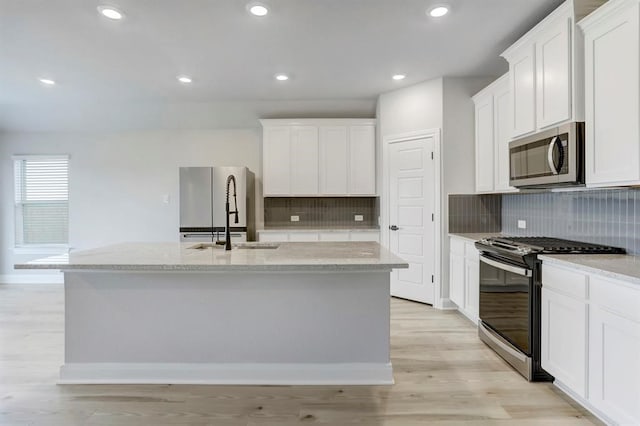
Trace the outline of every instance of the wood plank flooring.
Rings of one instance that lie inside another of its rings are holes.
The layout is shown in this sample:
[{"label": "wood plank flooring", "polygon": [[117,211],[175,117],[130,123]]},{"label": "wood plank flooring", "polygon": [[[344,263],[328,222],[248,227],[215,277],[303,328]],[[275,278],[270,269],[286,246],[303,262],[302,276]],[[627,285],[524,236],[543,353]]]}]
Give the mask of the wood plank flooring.
[{"label": "wood plank flooring", "polygon": [[416,425],[546,425],[553,426],[602,424],[549,384],[526,382],[478,339],[473,325],[458,313],[437,311],[424,305],[397,299],[392,299],[392,359],[396,384],[392,386],[321,386],[307,387],[293,386],[75,385],[55,386],[59,367],[63,361],[63,285],[0,285],[0,425],[151,425],[282,426],[302,424],[411,426]]}]

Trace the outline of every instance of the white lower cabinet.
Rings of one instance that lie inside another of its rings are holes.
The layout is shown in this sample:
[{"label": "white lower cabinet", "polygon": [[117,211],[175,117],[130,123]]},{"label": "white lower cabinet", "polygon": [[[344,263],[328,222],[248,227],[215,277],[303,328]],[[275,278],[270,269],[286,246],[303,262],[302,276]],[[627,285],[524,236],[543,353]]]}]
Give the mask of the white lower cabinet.
[{"label": "white lower cabinet", "polygon": [[458,310],[476,324],[479,318],[479,254],[473,242],[451,236],[450,241],[449,299],[458,306]]},{"label": "white lower cabinet", "polygon": [[362,242],[379,242],[380,238],[379,231],[375,230],[367,231],[354,230],[336,231],[269,231],[258,231],[258,241],[263,242],[313,242],[322,241],[326,242],[330,241],[335,242],[345,241]]},{"label": "white lower cabinet", "polygon": [[587,306],[586,301],[573,298],[547,288],[543,286],[542,293],[542,302],[541,337],[542,341],[541,362],[544,369],[551,374],[566,387],[580,397],[586,397],[586,382],[587,370],[586,366],[587,342]]},{"label": "white lower cabinet", "polygon": [[479,261],[465,256],[465,299],[464,308],[469,318],[476,322],[478,321],[479,317]]},{"label": "white lower cabinet", "polygon": [[622,425],[640,425],[640,286],[623,281],[604,277],[598,274],[588,273],[544,261],[542,271],[542,367],[555,377],[557,385],[608,423]]},{"label": "white lower cabinet", "polygon": [[319,235],[319,241],[350,241],[350,234],[347,230],[347,232],[320,232]]},{"label": "white lower cabinet", "polygon": [[262,232],[258,231],[258,241],[263,242],[285,242],[289,241],[289,234],[285,232]]}]

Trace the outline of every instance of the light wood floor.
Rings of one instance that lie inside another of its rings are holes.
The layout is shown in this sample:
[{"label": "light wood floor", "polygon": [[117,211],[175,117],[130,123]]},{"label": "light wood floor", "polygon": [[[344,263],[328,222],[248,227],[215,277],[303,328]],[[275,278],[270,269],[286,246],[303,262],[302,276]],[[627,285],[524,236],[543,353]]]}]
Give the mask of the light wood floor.
[{"label": "light wood floor", "polygon": [[392,386],[300,387],[276,386],[187,386],[89,385],[55,386],[59,367],[63,360],[63,290],[61,285],[0,285],[0,425],[243,425],[344,424],[409,426],[420,425],[587,425],[600,423],[549,384],[529,384],[479,341],[470,322],[457,313],[436,311],[424,305],[396,299],[392,300],[392,355],[396,384]]}]

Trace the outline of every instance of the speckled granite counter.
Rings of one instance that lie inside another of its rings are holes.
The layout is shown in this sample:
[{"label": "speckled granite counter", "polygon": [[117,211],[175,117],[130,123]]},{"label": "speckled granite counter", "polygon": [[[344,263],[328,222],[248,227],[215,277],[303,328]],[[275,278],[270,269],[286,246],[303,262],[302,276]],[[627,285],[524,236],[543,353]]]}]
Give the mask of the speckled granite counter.
[{"label": "speckled granite counter", "polygon": [[201,244],[195,243],[126,243],[88,250],[77,251],[63,256],[55,256],[15,265],[15,269],[107,270],[142,271],[252,271],[256,272],[271,271],[360,271],[389,270],[397,268],[407,268],[408,264],[375,242],[315,242],[313,243],[276,243],[277,248],[273,249],[274,243],[249,243],[236,245],[232,251],[228,252],[222,247],[194,249]]},{"label": "speckled granite counter", "polygon": [[490,233],[449,233],[449,236],[463,239],[468,240],[474,242],[484,238],[499,236],[506,236],[498,232],[494,232]]},{"label": "speckled granite counter", "polygon": [[592,273],[637,284],[640,285],[640,256],[626,255],[611,255],[583,254],[581,255],[540,255],[539,258],[545,263],[553,263],[581,270],[588,273]]}]

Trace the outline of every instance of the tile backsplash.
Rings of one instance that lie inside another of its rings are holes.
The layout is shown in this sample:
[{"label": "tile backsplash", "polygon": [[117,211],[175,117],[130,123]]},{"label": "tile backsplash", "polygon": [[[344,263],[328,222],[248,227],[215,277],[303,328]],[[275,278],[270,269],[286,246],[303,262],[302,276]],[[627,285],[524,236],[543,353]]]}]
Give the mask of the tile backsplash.
[{"label": "tile backsplash", "polygon": [[[506,194],[502,196],[502,231],[506,234],[556,237],[623,247],[631,254],[640,254],[640,189],[634,188],[563,192],[557,192]],[[518,220],[526,220],[526,229],[517,228]]]},{"label": "tile backsplash", "polygon": [[500,232],[501,228],[501,196],[498,194],[489,194],[485,195],[449,195],[449,207],[448,211],[449,227],[448,231],[455,233],[496,232]]},{"label": "tile backsplash", "polygon": [[[264,208],[265,228],[367,228],[378,227],[379,203],[377,197],[293,197],[289,198],[273,197],[264,198]],[[362,221],[355,221],[355,215],[362,215]],[[291,216],[298,216],[299,221],[291,222]]]}]

